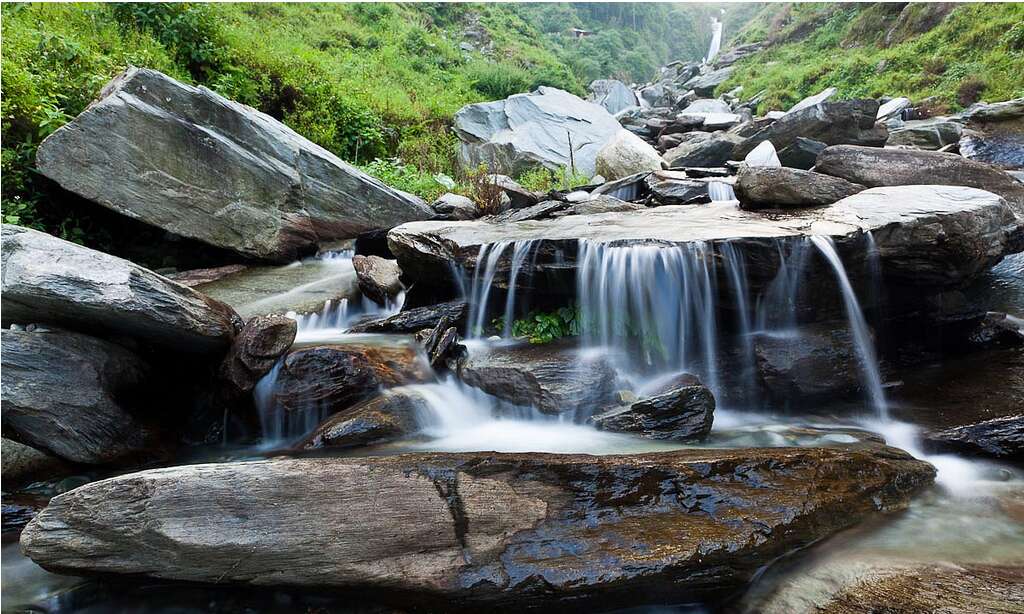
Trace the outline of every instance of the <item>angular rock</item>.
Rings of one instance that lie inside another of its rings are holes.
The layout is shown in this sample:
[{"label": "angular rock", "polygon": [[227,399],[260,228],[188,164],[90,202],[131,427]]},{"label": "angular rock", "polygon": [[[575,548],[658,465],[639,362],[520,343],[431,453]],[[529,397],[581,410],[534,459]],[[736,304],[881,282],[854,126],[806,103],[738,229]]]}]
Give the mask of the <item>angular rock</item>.
[{"label": "angular rock", "polygon": [[428,328],[434,328],[443,318],[449,318],[454,326],[464,326],[467,312],[467,302],[457,300],[428,306],[405,309],[391,317],[361,322],[349,328],[349,332],[356,333],[377,333],[410,334]]},{"label": "angular rock", "polygon": [[620,130],[598,152],[595,162],[596,171],[609,180],[617,180],[640,172],[660,170],[665,164],[658,152],[650,145],[627,130]]},{"label": "angular rock", "polygon": [[1024,169],[1024,125],[1021,125],[1020,132],[986,133],[970,130],[965,130],[959,141],[959,152],[965,158],[994,165],[1007,170],[1015,170]]},{"label": "angular rock", "polygon": [[817,157],[826,147],[825,143],[802,137],[797,137],[793,143],[778,152],[778,156],[782,165],[786,167],[808,170],[815,166]]},{"label": "angular rock", "polygon": [[237,264],[210,268],[189,270],[167,274],[164,276],[181,285],[188,287],[195,287],[215,282],[238,273],[245,271],[248,267],[245,265],[238,265]]},{"label": "angular rock", "polygon": [[400,280],[401,272],[396,260],[389,260],[375,256],[369,256],[355,255],[352,260],[361,292],[365,297],[382,306],[390,303],[405,289]]},{"label": "angular rock", "polygon": [[880,121],[897,116],[905,109],[909,107],[911,103],[910,99],[905,97],[898,97],[881,104],[876,115],[876,119]]},{"label": "angular rock", "polygon": [[755,42],[734,47],[721,53],[714,59],[713,68],[721,68],[730,66],[739,60],[749,56],[759,51],[765,47],[766,43],[762,42]]},{"label": "angular rock", "polygon": [[663,156],[670,168],[675,169],[686,167],[710,167],[721,166],[734,156],[735,148],[743,142],[743,138],[727,133],[708,134],[704,137],[683,143],[665,152]]},{"label": "angular rock", "polygon": [[479,217],[479,210],[475,203],[467,197],[458,194],[446,193],[437,199],[431,206],[436,213],[450,217],[451,219],[462,220],[474,219]]},{"label": "angular rock", "polygon": [[785,149],[794,143],[798,137],[802,137],[823,142],[829,145],[850,144],[880,147],[885,144],[888,137],[886,126],[876,122],[878,103],[873,100],[847,100],[836,102],[826,102],[792,113],[787,114],[740,143],[733,152],[733,159],[742,159],[763,141],[770,140],[777,150]]},{"label": "angular rock", "polygon": [[939,431],[928,431],[923,437],[926,444],[935,449],[966,454],[982,455],[1009,460],[1024,461],[1024,414],[1017,414],[951,428]]},{"label": "angular rock", "polygon": [[88,464],[102,464],[145,455],[153,446],[155,433],[134,417],[130,410],[144,409],[142,394],[147,386],[150,369],[139,356],[113,343],[73,332],[55,330],[30,332],[4,329],[1,333],[3,350],[2,406],[2,422],[5,435],[66,460]]},{"label": "angular rock", "polygon": [[3,324],[41,322],[93,331],[127,335],[142,342],[177,352],[216,353],[225,350],[233,338],[236,315],[230,307],[127,261],[27,228],[4,224],[2,231],[2,307]]},{"label": "angular rock", "polygon": [[515,209],[507,211],[492,217],[490,221],[494,223],[506,223],[540,219],[551,217],[555,213],[562,211],[572,206],[572,203],[562,200],[548,200],[533,206],[520,209]]},{"label": "angular rock", "polygon": [[591,82],[587,89],[591,92],[590,100],[603,107],[611,114],[615,114],[630,108],[640,106],[635,92],[622,82],[614,79],[600,79]]},{"label": "angular rock", "polygon": [[702,441],[710,433],[716,400],[709,389],[699,383],[674,387],[657,395],[639,400],[626,407],[614,408],[591,417],[590,422],[602,430],[632,433],[649,439],[677,441]]},{"label": "angular rock", "polygon": [[595,159],[600,148],[621,129],[619,122],[602,107],[555,88],[542,86],[532,93],[514,95],[504,100],[468,105],[457,112],[454,119],[454,128],[461,141],[460,162],[465,168],[475,168],[481,164],[488,164],[492,171],[518,177],[523,171],[540,166],[555,170],[570,166],[569,137],[572,141],[574,163],[577,171],[589,176],[595,174]]},{"label": "angular rock", "polygon": [[770,141],[763,141],[748,154],[743,161],[748,167],[781,167],[782,164],[774,147]]},{"label": "angular rock", "polygon": [[720,99],[708,98],[702,98],[694,101],[682,110],[681,114],[685,115],[689,114],[726,113],[732,113],[732,108],[726,103]]},{"label": "angular rock", "polygon": [[220,367],[222,377],[233,384],[238,391],[245,392],[251,391],[259,380],[268,373],[277,361],[293,344],[297,331],[297,324],[294,319],[282,316],[257,316],[250,319],[241,330]]},{"label": "angular rock", "polygon": [[683,88],[693,90],[698,96],[709,97],[713,95],[715,89],[724,82],[729,79],[734,69],[731,65],[723,68],[698,76],[684,83]]},{"label": "angular rock", "polygon": [[527,344],[508,347],[496,347],[473,351],[458,366],[458,376],[464,383],[517,405],[532,406],[545,413],[554,414],[572,414],[584,411],[588,413],[595,407],[610,405],[614,399],[616,373],[606,358],[581,359],[577,349],[567,344],[550,343],[539,345]]},{"label": "angular rock", "polygon": [[400,439],[414,433],[419,427],[417,412],[427,411],[427,405],[422,397],[402,387],[384,391],[380,394],[334,415],[316,429],[299,447],[305,449],[332,448],[348,448],[374,445]]},{"label": "angular rock", "polygon": [[820,104],[827,101],[837,92],[837,88],[833,87],[829,87],[818,94],[806,97],[791,107],[786,113],[787,115],[799,112],[800,111]]},{"label": "angular rock", "polygon": [[[10,491],[17,485],[36,481],[51,480],[71,472],[71,467],[63,460],[34,448],[6,438],[2,439],[0,455],[2,459],[2,479],[5,485],[5,490]],[[5,516],[4,523],[5,529],[7,524]]]},{"label": "angular rock", "polygon": [[987,164],[967,160],[954,154],[920,151],[840,145],[826,148],[817,159],[816,171],[845,179],[868,187],[927,184],[968,186],[999,194],[1020,214],[1024,214],[1024,186],[1004,172]]},{"label": "angular rock", "polygon": [[755,339],[754,348],[758,372],[764,389],[774,399],[787,402],[805,403],[855,393],[862,385],[853,341],[845,324],[834,322],[801,326],[800,335],[795,337],[783,336],[760,335]]},{"label": "angular rock", "polygon": [[914,120],[905,122],[899,127],[890,129],[889,136],[886,144],[890,146],[904,146],[929,150],[936,150],[960,140],[963,128],[960,122],[947,118],[933,118],[925,120]]},{"label": "angular rock", "polygon": [[659,205],[685,205],[711,202],[707,182],[687,178],[689,173],[682,171],[657,171],[649,175],[646,180],[652,200]]},{"label": "angular rock", "polygon": [[24,553],[44,568],[63,573],[119,574],[211,583],[371,590],[384,599],[434,599],[446,607],[532,607],[560,601],[590,607],[702,601],[722,597],[744,585],[769,562],[879,513],[897,510],[933,480],[934,468],[896,449],[869,443],[815,448],[696,449],[623,456],[504,454],[410,454],[390,457],[281,459],[182,466],[123,475],[89,484],[59,496],[26,527],[20,539]]},{"label": "angular rock", "polygon": [[83,113],[47,138],[40,146],[35,162],[42,173],[68,189],[113,210],[169,232],[260,259],[284,262],[314,251],[319,242],[353,237],[364,231],[431,217],[429,208],[419,198],[394,189],[356,169],[269,116],[222,97],[205,88],[186,85],[154,70],[131,68],[111,81]]},{"label": "angular rock", "polygon": [[962,113],[961,117],[971,122],[980,123],[1005,122],[1024,118],[1024,97],[1011,100],[993,103],[976,103]]},{"label": "angular rock", "polygon": [[511,209],[519,209],[535,205],[540,201],[540,195],[528,190],[510,177],[498,174],[493,174],[488,176],[494,184],[505,193],[509,200]]},{"label": "angular rock", "polygon": [[739,170],[735,187],[735,192],[743,208],[750,209],[777,207],[799,207],[828,205],[867,189],[863,186],[852,183],[840,178],[815,172],[781,167],[753,167],[745,166]]},{"label": "angular rock", "polygon": [[608,182],[594,189],[591,193],[592,196],[606,195],[626,201],[635,201],[643,199],[647,195],[645,179],[649,174],[645,172],[615,181]]}]

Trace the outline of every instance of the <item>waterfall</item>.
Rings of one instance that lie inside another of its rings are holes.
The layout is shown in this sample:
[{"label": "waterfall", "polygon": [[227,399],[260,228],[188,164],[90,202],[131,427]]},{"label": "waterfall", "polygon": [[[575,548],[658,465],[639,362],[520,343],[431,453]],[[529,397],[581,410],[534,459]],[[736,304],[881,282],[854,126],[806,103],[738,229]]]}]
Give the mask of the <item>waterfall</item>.
[{"label": "waterfall", "polygon": [[722,34],[722,22],[716,18],[712,18],[712,37],[705,63],[711,63],[720,50]]},{"label": "waterfall", "polygon": [[870,402],[878,417],[884,421],[889,419],[876,355],[868,327],[855,293],[831,238],[823,236],[811,236],[811,241],[832,267],[839,284],[857,355],[861,365],[862,373]]},{"label": "waterfall", "polygon": [[712,202],[735,201],[736,197],[733,186],[728,183],[720,181],[710,181],[708,184],[708,188],[709,196]]},{"label": "waterfall", "polygon": [[[511,255],[507,283],[507,290],[503,313],[504,327],[501,333],[504,338],[511,337],[511,327],[515,316],[518,312],[516,301],[521,298],[517,288],[520,274],[525,270],[531,275],[535,265],[537,240],[524,240],[520,241],[504,241],[482,245],[478,253],[472,280],[468,286],[469,314],[467,325],[466,337],[472,339],[481,337],[488,324],[487,318],[490,312],[490,295],[504,254],[511,248]],[[466,288],[465,275],[461,270],[456,276],[460,288]],[[524,267],[527,258],[531,258],[530,264]]]}]

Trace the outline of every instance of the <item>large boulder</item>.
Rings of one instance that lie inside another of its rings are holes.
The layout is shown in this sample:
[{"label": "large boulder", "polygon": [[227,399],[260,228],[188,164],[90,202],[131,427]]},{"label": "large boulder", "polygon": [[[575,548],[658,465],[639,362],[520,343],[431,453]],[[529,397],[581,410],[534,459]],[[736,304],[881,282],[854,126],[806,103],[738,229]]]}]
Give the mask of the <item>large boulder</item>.
[{"label": "large boulder", "polygon": [[729,79],[735,67],[727,66],[722,68],[697,76],[683,84],[683,88],[693,90],[698,96],[709,97],[713,95],[716,88]]},{"label": "large boulder", "polygon": [[999,194],[1020,214],[1024,214],[1024,185],[1003,171],[986,164],[965,159],[957,155],[948,153],[899,149],[839,145],[827,148],[818,156],[816,171],[845,179],[868,187],[929,184],[968,186]]},{"label": "large boulder", "polygon": [[696,381],[673,386],[652,396],[641,399],[629,405],[610,409],[590,418],[590,422],[602,430],[631,433],[650,439],[677,441],[700,441],[707,437],[711,430],[715,405],[715,400],[710,390]]},{"label": "large boulder", "polygon": [[597,155],[595,164],[596,172],[608,180],[617,180],[640,172],[661,170],[665,164],[658,152],[649,144],[624,128],[614,135],[610,141],[601,148]]},{"label": "large boulder", "polygon": [[153,404],[142,397],[152,371],[139,356],[113,343],[73,332],[56,330],[32,332],[6,329],[1,332],[3,377],[0,386],[2,401],[2,422],[5,435],[69,461],[90,464],[102,464],[145,455],[153,446],[155,433],[136,418],[131,411],[142,410]]},{"label": "large boulder", "polygon": [[[621,128],[620,124],[606,109],[557,88],[541,87],[536,92],[514,95],[504,100],[466,105],[454,115],[454,128],[461,141],[460,162],[465,168],[474,168],[484,163],[494,172],[518,177],[524,171],[540,166],[555,170],[574,164],[577,171],[588,176],[595,174],[595,160],[598,152]],[[572,143],[572,160],[570,160],[570,139]]]},{"label": "large boulder", "polygon": [[783,167],[756,167],[744,166],[739,170],[735,187],[735,193],[742,206],[747,209],[778,207],[798,207],[827,205],[862,191],[867,188],[839,178],[815,172]]},{"label": "large boulder", "polygon": [[588,99],[603,107],[613,115],[630,108],[640,106],[635,92],[622,82],[614,79],[600,79],[593,82],[587,87],[591,94]]},{"label": "large boulder", "polygon": [[652,202],[659,205],[683,205],[705,203],[710,202],[708,180],[688,178],[689,172],[667,170],[652,172],[645,180]]},{"label": "large boulder", "polygon": [[724,132],[715,133],[692,133],[693,137],[666,151],[663,156],[670,168],[675,169],[690,167],[716,167],[721,166],[734,156],[735,148],[742,143],[743,139],[736,135]]},{"label": "large boulder", "polygon": [[815,140],[802,137],[797,137],[791,144],[778,151],[778,157],[782,165],[786,167],[808,170],[814,167],[818,155],[826,148],[826,144]]},{"label": "large boulder", "polygon": [[184,466],[139,472],[94,482],[59,496],[25,528],[20,541],[26,555],[45,568],[59,573],[127,575],[207,583],[363,590],[399,606],[435,599],[442,609],[548,606],[557,600],[588,608],[715,599],[737,590],[772,561],[879,513],[898,510],[933,480],[934,468],[899,450],[872,442],[812,448],[695,449],[621,456],[474,453],[456,454],[412,454],[388,457],[279,459]]},{"label": "large boulder", "polygon": [[391,303],[405,288],[400,280],[401,270],[395,260],[391,260],[372,255],[371,256],[355,255],[352,260],[362,295],[381,306]]},{"label": "large boulder", "polygon": [[205,88],[186,85],[154,70],[131,68],[104,87],[99,99],[69,124],[57,130],[40,145],[35,162],[42,173],[68,189],[117,212],[176,234],[252,257],[283,262],[315,250],[319,242],[352,237],[364,231],[431,217],[431,211],[419,198],[394,189],[356,169],[269,116],[222,97]]},{"label": "large boulder", "polygon": [[733,159],[741,160],[763,141],[768,140],[780,151],[790,146],[800,137],[822,142],[828,145],[851,144],[880,147],[886,143],[888,135],[885,125],[876,122],[878,103],[873,100],[847,100],[836,102],[825,102],[785,115],[757,132],[738,145],[733,152]]},{"label": "large boulder", "polygon": [[539,345],[527,344],[505,347],[492,347],[474,350],[458,366],[458,376],[467,384],[514,404],[533,407],[548,414],[587,415],[613,402],[617,374],[606,357],[583,357],[573,345],[561,343]]},{"label": "large boulder", "polygon": [[72,243],[35,230],[4,224],[2,231],[2,325],[42,322],[74,328],[126,335],[148,344],[179,352],[216,353],[226,350],[234,335],[234,320],[238,317],[230,307],[125,260]]},{"label": "large boulder", "polygon": [[445,193],[434,202],[431,207],[435,212],[450,219],[463,220],[476,219],[480,214],[479,207],[469,198],[459,194],[449,193]]},{"label": "large boulder", "polygon": [[890,146],[903,146],[928,150],[936,150],[959,141],[963,130],[962,123],[954,119],[943,117],[921,120],[908,121],[899,126],[890,129],[888,139],[886,144]]}]

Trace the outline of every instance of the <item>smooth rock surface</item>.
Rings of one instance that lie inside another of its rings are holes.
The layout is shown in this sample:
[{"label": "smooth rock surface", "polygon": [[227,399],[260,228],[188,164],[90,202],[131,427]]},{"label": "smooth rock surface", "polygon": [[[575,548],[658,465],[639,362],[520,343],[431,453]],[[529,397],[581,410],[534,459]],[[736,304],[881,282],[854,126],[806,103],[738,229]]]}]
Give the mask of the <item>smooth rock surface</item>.
[{"label": "smooth rock surface", "polygon": [[601,106],[588,102],[557,88],[543,86],[531,93],[514,95],[504,100],[467,105],[458,111],[454,118],[454,128],[461,141],[460,161],[465,168],[475,168],[481,164],[488,164],[492,171],[514,176],[539,165],[554,170],[570,166],[568,137],[571,136],[576,170],[588,176],[595,174],[595,160],[598,152],[621,128],[619,122]]},{"label": "smooth rock surface", "polygon": [[591,94],[589,99],[604,108],[613,115],[630,108],[640,106],[635,92],[619,80],[611,79],[600,79],[591,82],[588,88]]},{"label": "smooth rock surface", "polygon": [[539,202],[541,195],[528,190],[510,177],[498,174],[492,174],[488,176],[494,184],[505,193],[509,200],[509,205],[511,209],[519,209],[535,205]]},{"label": "smooth rock surface", "polygon": [[795,337],[766,335],[758,335],[754,343],[755,358],[761,385],[772,398],[785,403],[802,403],[833,398],[857,392],[861,385],[861,377],[854,345],[846,325],[840,321],[827,323],[801,326],[800,335]]},{"label": "smooth rock surface", "polygon": [[418,427],[417,412],[426,411],[427,404],[422,397],[404,386],[384,391],[380,394],[334,415],[322,424],[299,447],[304,449],[361,447],[393,441],[414,433]]},{"label": "smooth rock surface", "polygon": [[926,444],[936,449],[974,455],[981,455],[1010,460],[1024,460],[1024,413],[991,419],[973,424],[958,426],[939,431],[930,431],[923,436]]},{"label": "smooth rock surface", "polygon": [[113,343],[81,334],[60,330],[30,332],[5,329],[1,331],[3,376],[0,386],[2,401],[2,422],[5,435],[66,460],[88,464],[102,464],[144,455],[152,447],[154,434],[132,415],[134,410],[143,411],[152,404],[143,400],[151,370],[139,356]]},{"label": "smooth rock surface", "polygon": [[746,155],[743,161],[747,166],[754,167],[781,167],[782,165],[775,148],[770,141],[765,140]]},{"label": "smooth rock surface", "polygon": [[617,180],[640,172],[660,170],[666,165],[658,152],[650,145],[632,133],[627,130],[620,130],[598,152],[595,162],[596,171],[608,180]]},{"label": "smooth rock surface", "polygon": [[963,129],[962,123],[950,118],[940,117],[923,120],[913,120],[905,122],[898,127],[890,129],[889,136],[886,144],[890,146],[903,146],[928,150],[937,150],[960,140]]},{"label": "smooth rock surface", "polygon": [[382,306],[387,304],[394,300],[404,289],[400,279],[401,273],[397,261],[382,258],[378,256],[369,256],[355,255],[352,260],[361,292],[365,297]]},{"label": "smooth rock surface", "polygon": [[742,142],[742,138],[735,135],[723,132],[713,134],[699,133],[707,136],[683,142],[675,147],[666,151],[663,157],[670,168],[675,169],[687,167],[713,167],[722,166],[728,160],[732,158],[736,147]]},{"label": "smooth rock surface", "polygon": [[230,307],[125,260],[109,255],[27,228],[4,224],[2,231],[2,324],[43,322],[83,330],[127,335],[142,342],[177,352],[216,353],[226,350],[234,335],[234,320],[238,317]]},{"label": "smooth rock surface", "polygon": [[818,155],[826,148],[826,144],[815,140],[802,137],[797,137],[792,143],[778,152],[779,160],[783,166],[805,170],[809,170],[814,167]]},{"label": "smooth rock surface", "polygon": [[798,102],[789,109],[785,114],[792,114],[817,105],[827,101],[837,92],[837,88],[833,87],[829,87],[819,93],[805,98]]},{"label": "smooth rock surface", "polygon": [[248,320],[236,337],[229,352],[222,362],[220,367],[222,376],[233,384],[239,392],[248,392],[252,390],[261,377],[267,374],[276,362],[293,344],[297,331],[297,324],[294,319],[283,316],[256,316]]},{"label": "smooth rock surface", "polygon": [[770,140],[777,150],[785,149],[794,143],[798,137],[824,142],[829,145],[846,144],[866,145],[879,147],[885,144],[889,135],[884,124],[876,123],[877,100],[846,100],[837,102],[824,102],[784,116],[758,131],[738,145],[733,152],[733,159],[742,159],[763,141]]},{"label": "smooth rock surface", "polygon": [[738,171],[735,192],[742,206],[746,209],[752,209],[776,207],[800,207],[828,205],[867,189],[863,186],[852,183],[840,178],[815,172],[782,167],[755,167],[745,166]]},{"label": "smooth rock surface", "polygon": [[[30,482],[54,479],[72,471],[68,463],[56,457],[32,447],[4,437],[0,443],[0,456],[2,456],[2,468],[0,472],[6,490],[11,491],[17,485]],[[4,524],[6,529],[6,517]]]},{"label": "smooth rock surface", "polygon": [[651,197],[655,204],[662,205],[683,205],[705,203],[710,202],[708,182],[688,178],[689,173],[684,171],[670,171],[657,171],[649,175],[646,180]]},{"label": "smooth rock surface", "polygon": [[465,321],[467,310],[466,302],[457,300],[428,306],[405,309],[394,315],[386,318],[370,320],[358,323],[350,328],[348,332],[359,333],[377,333],[410,334],[428,328],[434,328],[443,319],[449,319],[455,326],[461,326]]},{"label": "smooth rock surface", "polygon": [[154,70],[131,68],[111,81],[83,113],[48,137],[40,146],[35,162],[42,173],[69,190],[124,215],[171,232],[255,258],[284,262],[314,251],[320,242],[353,237],[369,229],[393,227],[403,222],[431,217],[430,209],[417,197],[394,189],[364,173],[265,114],[222,97],[205,88],[186,85]]},{"label": "smooth rock surface", "polygon": [[631,433],[650,439],[676,441],[700,441],[707,437],[711,430],[715,405],[715,400],[710,390],[698,383],[676,386],[653,396],[641,399],[628,406],[608,410],[590,418],[590,422],[602,430]]},{"label": "smooth rock surface", "polygon": [[475,203],[467,197],[462,195],[450,193],[446,193],[437,199],[431,206],[436,213],[450,217],[452,219],[465,220],[479,218],[479,211]]},{"label": "smooth rock surface", "polygon": [[695,77],[683,85],[683,89],[691,89],[699,96],[708,97],[712,96],[716,88],[727,80],[731,75],[734,69],[731,65],[723,68],[701,75]]},{"label": "smooth rock surface", "polygon": [[965,130],[959,141],[959,152],[965,158],[994,165],[1007,170],[1019,170],[1024,169],[1024,120],[1018,132],[987,133],[970,130]]},{"label": "smooth rock surface", "polygon": [[765,564],[875,514],[899,509],[934,478],[933,467],[898,450],[874,443],[824,448],[783,448],[735,450],[683,450],[658,454],[613,456],[472,453],[460,454],[412,454],[388,457],[283,459],[183,466],[151,470],[94,482],[57,497],[25,529],[20,539],[25,553],[44,568],[65,573],[140,574],[155,578],[230,584],[369,589],[390,600],[421,603],[432,596],[443,604],[512,607],[569,599],[575,606],[694,601],[725,595],[745,583]]}]

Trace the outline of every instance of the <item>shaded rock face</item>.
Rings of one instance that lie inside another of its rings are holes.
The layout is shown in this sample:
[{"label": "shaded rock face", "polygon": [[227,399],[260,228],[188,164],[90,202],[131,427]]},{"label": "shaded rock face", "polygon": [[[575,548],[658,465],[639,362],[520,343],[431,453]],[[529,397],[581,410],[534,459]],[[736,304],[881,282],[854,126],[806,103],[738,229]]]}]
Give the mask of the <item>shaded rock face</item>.
[{"label": "shaded rock face", "polygon": [[444,319],[448,319],[455,327],[464,325],[467,312],[467,304],[463,301],[451,301],[422,307],[406,309],[393,316],[385,318],[361,322],[351,327],[349,332],[368,333],[384,333],[411,334],[427,328],[433,328]]},{"label": "shaded rock face", "polygon": [[766,335],[758,336],[754,344],[756,363],[762,386],[769,396],[780,401],[793,402],[808,402],[857,392],[860,386],[860,373],[853,343],[846,326],[840,322],[802,326],[800,337],[778,337]]},{"label": "shaded rock face", "polygon": [[177,352],[216,353],[226,349],[234,336],[236,315],[230,307],[125,260],[83,247],[38,231],[5,224],[2,231],[2,304],[3,324],[44,322],[68,327],[126,335],[142,342]]},{"label": "shaded rock face", "polygon": [[519,209],[531,206],[537,204],[540,198],[538,194],[528,190],[510,177],[498,174],[492,174],[488,176],[494,184],[503,191],[508,200],[509,208],[514,209]]},{"label": "shaded rock face", "polygon": [[616,388],[616,373],[606,358],[582,359],[575,348],[564,344],[548,344],[489,348],[485,351],[472,352],[458,367],[458,375],[465,383],[516,405],[531,406],[549,414],[592,412],[594,408],[610,405],[613,401]]},{"label": "shaded rock face", "polygon": [[720,166],[733,157],[735,148],[742,142],[742,138],[732,134],[721,132],[712,134],[702,133],[693,133],[706,135],[680,144],[665,152],[663,156],[670,168],[675,169],[687,167],[715,167]]},{"label": "shaded rock face", "polygon": [[1024,213],[1024,186],[1002,170],[949,153],[841,145],[827,148],[819,155],[816,166],[817,171],[845,179],[868,187],[924,184],[957,185],[973,187],[999,194],[1019,213]]},{"label": "shaded rock face", "polygon": [[474,219],[479,217],[479,210],[473,201],[467,197],[458,194],[446,193],[440,197],[430,206],[435,212],[451,219],[462,220]]},{"label": "shaded rock face", "polygon": [[336,414],[320,425],[308,439],[299,446],[306,449],[331,448],[347,448],[374,445],[402,438],[416,431],[418,427],[417,412],[426,411],[426,404],[422,397],[399,388],[385,391],[374,397]]},{"label": "shaded rock face", "polygon": [[688,178],[689,173],[682,171],[659,171],[650,174],[645,180],[653,202],[659,205],[686,205],[710,202],[709,190],[707,181],[700,181]]},{"label": "shaded rock face", "polygon": [[710,390],[698,382],[694,384],[676,386],[653,396],[639,400],[626,407],[615,408],[593,416],[589,421],[602,430],[632,433],[649,439],[679,441],[700,441],[706,438],[712,427],[715,400]]},{"label": "shaded rock face", "polygon": [[847,100],[838,102],[825,102],[785,115],[748,138],[736,147],[733,153],[733,159],[742,159],[760,143],[768,139],[780,151],[792,145],[798,137],[819,141],[828,145],[851,144],[879,147],[885,144],[888,134],[884,124],[876,123],[878,104],[875,100]]},{"label": "shaded rock face", "polygon": [[297,324],[294,319],[282,316],[257,316],[250,319],[241,330],[221,365],[222,377],[232,383],[239,392],[251,392],[260,378],[267,374],[279,358],[291,347],[297,332]]},{"label": "shaded rock face", "polygon": [[414,454],[391,457],[290,459],[184,466],[140,472],[92,483],[58,497],[25,528],[20,541],[26,554],[46,569],[71,573],[144,574],[161,579],[277,586],[377,589],[384,598],[438,599],[450,605],[481,604],[511,608],[565,599],[588,605],[698,600],[721,595],[747,582],[763,565],[880,511],[896,510],[934,478],[932,466],[875,443],[840,447],[730,450],[686,450],[647,455],[614,456],[503,454]]},{"label": "shaded rock face", "polygon": [[553,170],[570,166],[568,137],[572,140],[574,163],[578,171],[589,176],[595,175],[595,159],[600,148],[621,129],[619,122],[604,108],[556,88],[542,86],[532,93],[514,95],[504,100],[467,105],[458,111],[454,118],[454,128],[461,141],[460,162],[466,168],[475,168],[481,164],[487,164],[494,171],[517,177],[524,171],[541,165]]},{"label": "shaded rock face", "polygon": [[972,131],[965,131],[959,142],[959,150],[961,155],[968,159],[988,163],[1009,170],[1017,170],[1024,169],[1024,125],[1019,132],[1013,132],[990,134]]},{"label": "shaded rock face", "polygon": [[795,207],[827,205],[862,191],[867,188],[839,178],[810,171],[780,167],[747,167],[740,168],[735,187],[735,192],[742,206],[747,209],[778,207]]},{"label": "shaded rock face", "polygon": [[[48,480],[72,472],[70,465],[56,457],[26,445],[3,437],[1,454],[2,458],[2,479],[5,485],[5,489],[10,490],[17,485],[35,481]],[[6,530],[7,521],[5,511],[4,525]]]},{"label": "shaded rock face", "polygon": [[373,395],[380,389],[412,383],[429,381],[432,377],[429,367],[414,347],[348,343],[343,345],[320,345],[293,349],[285,356],[278,374],[273,401],[287,412],[318,411],[325,415],[333,414]]},{"label": "shaded rock face", "polygon": [[928,432],[924,436],[925,443],[935,449],[971,454],[977,454],[1018,461],[1024,460],[1024,414],[1018,414],[951,428],[945,430]]},{"label": "shaded rock face", "polygon": [[155,435],[129,412],[140,407],[150,370],[140,357],[118,345],[81,334],[65,331],[29,332],[4,329],[1,333],[3,350],[2,407],[2,421],[5,435],[69,461],[90,464],[102,464],[142,455],[151,450]]},{"label": "shaded rock face", "polygon": [[713,95],[715,89],[730,77],[734,69],[732,66],[727,66],[703,75],[699,75],[688,81],[683,86],[684,89],[692,89],[698,96],[709,97]]},{"label": "shaded rock face", "polygon": [[960,139],[963,128],[961,122],[948,118],[935,118],[926,120],[915,120],[906,122],[897,128],[890,129],[887,145],[893,146],[897,145],[929,150],[936,150],[952,143],[957,143]]},{"label": "shaded rock face", "polygon": [[634,91],[620,81],[613,79],[600,79],[592,82],[587,88],[591,93],[590,100],[603,107],[611,114],[615,114],[632,107],[638,106],[639,102]]},{"label": "shaded rock face", "polygon": [[132,68],[108,83],[97,100],[73,121],[52,134],[40,146],[36,160],[41,172],[71,191],[111,209],[167,231],[256,258],[284,262],[314,251],[318,242],[351,237],[370,229],[391,227],[407,221],[430,218],[430,209],[417,197],[395,190],[349,165],[272,118],[203,88],[184,85],[157,71]]},{"label": "shaded rock face", "polygon": [[792,143],[778,152],[779,159],[782,165],[786,167],[808,170],[814,167],[818,155],[825,149],[826,145],[819,141],[802,137],[797,137]]},{"label": "shaded rock face", "polygon": [[617,180],[641,172],[659,170],[664,166],[664,161],[655,149],[637,136],[627,130],[620,130],[598,152],[595,163],[596,172],[608,180]]},{"label": "shaded rock face", "polygon": [[400,279],[401,271],[396,261],[386,259],[376,256],[369,256],[355,255],[352,260],[362,294],[379,305],[385,305],[396,298],[404,289]]}]

